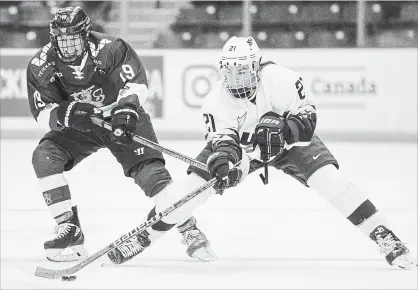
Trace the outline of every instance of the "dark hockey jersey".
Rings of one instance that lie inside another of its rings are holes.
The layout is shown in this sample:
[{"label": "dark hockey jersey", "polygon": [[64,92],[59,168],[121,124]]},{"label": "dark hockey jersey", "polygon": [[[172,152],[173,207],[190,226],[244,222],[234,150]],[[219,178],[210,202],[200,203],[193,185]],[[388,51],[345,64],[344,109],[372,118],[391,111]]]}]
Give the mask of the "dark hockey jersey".
[{"label": "dark hockey jersey", "polygon": [[91,32],[89,38],[90,52],[86,54],[78,65],[68,65],[60,60],[50,43],[37,52],[30,62],[27,68],[27,83],[29,103],[32,114],[39,124],[50,129],[58,130],[56,113],[59,103],[63,101],[77,101],[91,103],[103,110],[106,117],[110,114],[110,110],[119,103],[130,102],[135,103],[138,107],[144,104],[148,95],[147,80],[145,69],[140,59],[131,46],[121,39],[95,32]]}]

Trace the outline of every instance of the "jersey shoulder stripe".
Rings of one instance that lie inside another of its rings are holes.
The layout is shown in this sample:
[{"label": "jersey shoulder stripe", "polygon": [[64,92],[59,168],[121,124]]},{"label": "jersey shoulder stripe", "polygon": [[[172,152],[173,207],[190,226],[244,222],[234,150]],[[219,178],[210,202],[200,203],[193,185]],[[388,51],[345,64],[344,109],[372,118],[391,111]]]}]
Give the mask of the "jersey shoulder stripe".
[{"label": "jersey shoulder stripe", "polygon": [[116,66],[120,65],[119,62],[124,59],[129,57],[132,53],[136,53],[124,40],[118,37],[113,36],[99,33],[92,33],[90,40],[90,50],[94,59],[97,68],[108,72],[113,70]]},{"label": "jersey shoulder stripe", "polygon": [[29,76],[30,74],[40,82],[43,83],[48,83],[52,77],[54,77],[55,70],[54,66],[57,60],[57,56],[50,42],[42,48],[33,56],[29,62],[27,70]]}]

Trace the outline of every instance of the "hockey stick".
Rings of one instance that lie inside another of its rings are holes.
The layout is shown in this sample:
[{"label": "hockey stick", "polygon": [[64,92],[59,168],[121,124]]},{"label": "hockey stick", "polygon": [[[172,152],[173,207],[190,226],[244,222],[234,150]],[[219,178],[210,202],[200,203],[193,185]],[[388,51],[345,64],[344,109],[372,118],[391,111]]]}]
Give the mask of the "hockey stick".
[{"label": "hockey stick", "polygon": [[[186,155],[180,153],[156,143],[138,135],[132,133],[132,139],[137,142],[141,144],[150,148],[166,154],[196,167],[203,170],[207,171],[207,166],[203,163],[196,160]],[[103,120],[99,118],[95,117],[91,117],[91,121],[95,124],[110,131],[112,131],[111,125]]]},{"label": "hockey stick", "polygon": [[[132,134],[132,139],[137,142],[141,144],[150,148],[166,154],[198,168],[203,170],[208,171],[206,164],[198,161],[186,155],[177,152],[171,149],[165,147],[159,144],[149,140],[136,134]],[[112,131],[111,125],[103,120],[97,117],[91,117],[91,121],[95,124],[110,131]],[[261,174],[259,175],[264,185],[268,184],[268,173],[267,162],[264,166],[265,170],[265,175]],[[249,155],[250,162],[252,159]]]},{"label": "hockey stick", "polygon": [[[86,266],[90,264],[110,251],[122,244],[134,236],[139,234],[145,231],[145,230],[161,220],[161,219],[180,207],[197,196],[204,191],[212,186],[217,182],[217,178],[213,178],[181,199],[176,202],[172,205],[156,215],[150,219],[141,224],[129,232],[123,235],[107,246],[75,265],[66,269],[57,270],[44,268],[42,267],[37,267],[34,275],[40,277],[50,279],[58,279],[69,276],[73,275],[80,270]],[[240,163],[238,163],[234,166],[236,166]]]}]

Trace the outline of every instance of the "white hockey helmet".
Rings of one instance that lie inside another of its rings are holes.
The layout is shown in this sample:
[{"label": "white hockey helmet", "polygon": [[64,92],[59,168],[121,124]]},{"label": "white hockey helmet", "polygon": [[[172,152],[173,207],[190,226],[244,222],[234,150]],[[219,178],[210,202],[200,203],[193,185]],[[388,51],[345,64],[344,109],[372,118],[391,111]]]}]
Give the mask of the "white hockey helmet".
[{"label": "white hockey helmet", "polygon": [[261,55],[260,49],[255,41],[252,37],[240,37],[232,36],[225,44],[223,48],[220,63],[220,74],[223,86],[233,97],[240,98],[247,98],[252,99],[256,90],[259,78]]}]

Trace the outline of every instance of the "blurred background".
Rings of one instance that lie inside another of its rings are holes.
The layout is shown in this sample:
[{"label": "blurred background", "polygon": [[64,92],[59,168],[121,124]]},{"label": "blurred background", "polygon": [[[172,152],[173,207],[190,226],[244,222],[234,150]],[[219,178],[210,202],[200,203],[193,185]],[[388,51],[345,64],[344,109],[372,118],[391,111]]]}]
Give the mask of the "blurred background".
[{"label": "blurred background", "polygon": [[305,89],[316,102],[320,115],[318,130],[325,137],[334,140],[416,141],[418,14],[418,1],[412,1],[231,1],[0,1],[0,109],[2,137],[40,137],[42,133],[32,118],[28,109],[26,87],[26,65],[35,52],[49,42],[49,22],[60,7],[79,5],[85,9],[91,18],[93,30],[121,37],[129,42],[138,52],[146,66],[151,94],[146,105],[148,111],[152,117],[160,138],[189,139],[201,139],[202,135],[200,126],[189,120],[201,120],[200,109],[202,102],[219,77],[217,71],[220,49],[228,38],[234,35],[252,35],[263,50],[263,60],[271,60],[300,72],[305,81]]},{"label": "blurred background", "polygon": [[79,5],[84,8],[93,20],[93,30],[120,36],[138,48],[220,48],[231,35],[253,35],[258,41],[260,46],[266,48],[327,47],[416,47],[418,43],[417,31],[418,3],[414,1],[147,1],[0,1],[0,47],[5,48],[39,48],[49,42],[48,30],[49,20],[59,7]]}]

